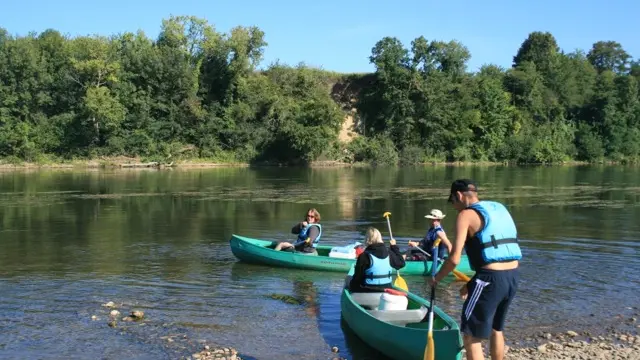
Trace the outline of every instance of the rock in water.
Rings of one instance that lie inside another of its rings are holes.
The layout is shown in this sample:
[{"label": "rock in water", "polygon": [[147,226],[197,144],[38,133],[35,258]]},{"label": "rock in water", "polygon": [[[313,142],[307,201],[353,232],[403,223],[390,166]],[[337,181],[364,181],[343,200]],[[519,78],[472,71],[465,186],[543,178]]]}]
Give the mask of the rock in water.
[{"label": "rock in water", "polygon": [[221,347],[217,348],[206,345],[204,350],[194,354],[192,354],[192,358],[202,360],[241,360],[237,355],[237,351],[232,348],[226,348]]},{"label": "rock in water", "polygon": [[137,320],[142,319],[144,316],[144,312],[136,310],[131,312],[131,317]]}]

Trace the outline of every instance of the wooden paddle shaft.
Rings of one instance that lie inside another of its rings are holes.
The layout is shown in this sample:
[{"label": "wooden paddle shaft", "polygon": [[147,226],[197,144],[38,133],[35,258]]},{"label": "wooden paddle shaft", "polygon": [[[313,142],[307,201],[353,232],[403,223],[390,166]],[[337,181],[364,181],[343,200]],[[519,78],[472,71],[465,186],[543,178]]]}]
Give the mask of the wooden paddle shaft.
[{"label": "wooden paddle shaft", "polygon": [[387,221],[388,229],[390,235],[390,239],[392,239],[393,238],[391,228],[389,217],[389,215],[385,216],[385,217]]}]

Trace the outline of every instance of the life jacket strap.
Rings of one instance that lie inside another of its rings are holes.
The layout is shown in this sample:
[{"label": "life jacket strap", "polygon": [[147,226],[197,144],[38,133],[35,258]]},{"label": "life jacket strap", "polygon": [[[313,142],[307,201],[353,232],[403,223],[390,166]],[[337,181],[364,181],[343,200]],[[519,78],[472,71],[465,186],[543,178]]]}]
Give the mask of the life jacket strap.
[{"label": "life jacket strap", "polygon": [[392,274],[390,271],[388,274],[378,275],[369,274],[365,275],[365,278],[372,279],[382,279],[387,278],[392,276]]},{"label": "life jacket strap", "polygon": [[482,244],[483,248],[487,248],[491,247],[498,248],[499,245],[513,243],[519,243],[519,240],[516,238],[508,238],[496,240],[495,235],[491,235],[491,241],[487,243]]}]

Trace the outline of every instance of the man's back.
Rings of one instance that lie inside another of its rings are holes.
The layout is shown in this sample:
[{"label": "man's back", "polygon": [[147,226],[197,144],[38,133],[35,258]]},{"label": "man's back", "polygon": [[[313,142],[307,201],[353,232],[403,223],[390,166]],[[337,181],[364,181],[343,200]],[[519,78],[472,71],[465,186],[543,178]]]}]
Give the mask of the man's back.
[{"label": "man's back", "polygon": [[[458,218],[464,222],[462,223],[466,223],[468,228],[467,234],[467,242],[474,237],[479,232],[484,228],[484,222],[482,218],[476,210],[470,209],[465,209],[458,214]],[[514,261],[502,262],[498,262],[492,263],[482,266],[483,269],[494,270],[508,270],[517,268],[519,264],[518,260],[512,260]],[[501,220],[497,219],[499,221]]]}]

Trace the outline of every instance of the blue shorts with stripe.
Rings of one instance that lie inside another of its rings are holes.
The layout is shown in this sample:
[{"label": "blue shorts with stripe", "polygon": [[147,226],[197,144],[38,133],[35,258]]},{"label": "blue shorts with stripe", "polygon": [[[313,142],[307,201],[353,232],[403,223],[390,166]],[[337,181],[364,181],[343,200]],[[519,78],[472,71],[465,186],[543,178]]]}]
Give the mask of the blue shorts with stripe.
[{"label": "blue shorts with stripe", "polygon": [[503,330],[508,309],[516,294],[518,285],[519,273],[518,268],[510,270],[494,270],[480,269],[472,279],[467,283],[468,295],[462,309],[461,324],[461,331],[465,334],[478,338],[485,339],[489,338],[492,330],[501,331]]}]

